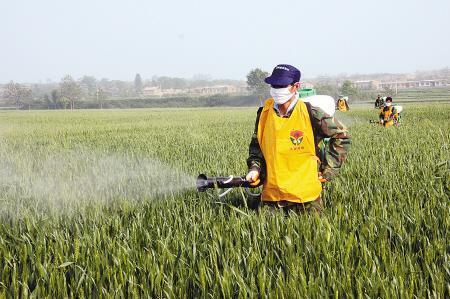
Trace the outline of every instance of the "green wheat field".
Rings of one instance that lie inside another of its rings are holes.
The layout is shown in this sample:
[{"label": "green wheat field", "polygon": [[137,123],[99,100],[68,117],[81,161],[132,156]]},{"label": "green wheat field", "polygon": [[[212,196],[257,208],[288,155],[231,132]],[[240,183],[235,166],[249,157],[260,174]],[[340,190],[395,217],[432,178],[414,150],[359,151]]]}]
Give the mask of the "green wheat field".
[{"label": "green wheat field", "polygon": [[322,216],[276,213],[263,209],[255,211],[247,207],[244,192],[238,188],[220,200],[215,193],[196,193],[195,178],[200,172],[209,175],[245,175],[247,154],[257,108],[40,111],[0,111],[0,298],[30,297],[39,298],[87,297],[248,298],[262,297],[293,298],[355,297],[362,298],[450,298],[450,211],[449,207],[450,169],[450,104],[404,104],[403,125],[385,129],[368,121],[377,118],[377,109],[360,107],[335,115],[348,125],[352,138],[351,152],[338,177],[327,185],[323,195],[325,206]]}]

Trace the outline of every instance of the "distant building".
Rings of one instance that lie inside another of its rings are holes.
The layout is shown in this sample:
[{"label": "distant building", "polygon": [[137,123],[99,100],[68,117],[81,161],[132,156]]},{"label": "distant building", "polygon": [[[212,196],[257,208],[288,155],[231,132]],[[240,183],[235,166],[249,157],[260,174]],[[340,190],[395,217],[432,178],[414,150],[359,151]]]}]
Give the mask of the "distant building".
[{"label": "distant building", "polygon": [[378,89],[379,83],[379,81],[373,80],[362,80],[360,81],[355,81],[353,82],[353,86],[359,89],[364,90],[369,90]]},{"label": "distant building", "polygon": [[306,89],[310,89],[314,88],[314,85],[312,83],[308,82],[301,82],[300,86],[301,84],[300,88]]},{"label": "distant building", "polygon": [[161,88],[158,86],[147,86],[142,89],[142,95],[146,97],[156,96],[160,96],[162,95]]},{"label": "distant building", "polygon": [[142,90],[142,95],[145,97],[158,96],[162,96],[163,93],[162,92],[160,87],[158,86],[151,86],[153,87],[147,86],[149,87],[144,87]]},{"label": "distant building", "polygon": [[189,90],[189,93],[194,94],[201,95],[205,95],[226,94],[245,94],[249,92],[245,86],[227,85],[214,85],[216,86],[201,87],[197,88],[193,88]]},{"label": "distant building", "polygon": [[364,90],[382,90],[386,88],[395,89],[423,88],[432,87],[443,87],[448,86],[448,81],[444,79],[432,79],[428,80],[409,80],[387,81],[368,80],[354,81],[353,86],[359,89]]},{"label": "distant building", "polygon": [[444,79],[432,79],[430,80],[426,80],[404,81],[399,81],[383,82],[379,83],[378,88],[379,89],[389,88],[392,89],[399,89],[420,88],[439,87],[443,87],[448,86],[448,82]]},{"label": "distant building", "polygon": [[143,88],[142,93],[142,97],[159,97],[180,95],[203,96],[207,95],[226,94],[248,94],[247,86],[229,85],[215,85],[213,86],[209,86],[193,88],[180,89],[174,88],[162,89],[158,86],[148,86]]},{"label": "distant building", "polygon": [[180,95],[188,93],[188,90],[186,89],[174,88],[170,88],[168,89],[164,89],[161,91],[163,95]]}]

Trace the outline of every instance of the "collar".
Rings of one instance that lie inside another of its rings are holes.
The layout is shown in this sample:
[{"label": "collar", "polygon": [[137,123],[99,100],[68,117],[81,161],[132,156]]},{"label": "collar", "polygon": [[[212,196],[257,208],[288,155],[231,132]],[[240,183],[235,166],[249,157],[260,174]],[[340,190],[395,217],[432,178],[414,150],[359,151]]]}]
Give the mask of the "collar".
[{"label": "collar", "polygon": [[[299,99],[299,97],[294,97],[294,98],[288,108],[284,117],[289,117],[292,112],[292,111],[296,105]],[[277,103],[276,104],[275,102],[273,107],[277,114],[278,115],[280,115],[279,106]]]}]

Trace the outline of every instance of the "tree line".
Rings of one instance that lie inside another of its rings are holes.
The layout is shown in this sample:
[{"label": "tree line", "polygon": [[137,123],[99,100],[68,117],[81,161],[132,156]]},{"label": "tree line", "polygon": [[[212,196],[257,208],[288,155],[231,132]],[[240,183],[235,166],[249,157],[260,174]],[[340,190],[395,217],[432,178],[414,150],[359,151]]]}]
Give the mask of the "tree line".
[{"label": "tree line", "polygon": [[92,76],[84,76],[76,81],[70,74],[65,76],[57,83],[24,84],[12,81],[4,86],[0,86],[0,90],[3,89],[3,93],[0,93],[0,106],[3,104],[12,105],[18,109],[26,109],[37,106],[41,107],[45,105],[47,109],[74,109],[82,101],[96,102],[98,108],[102,108],[103,104],[106,99],[131,99],[142,98],[144,87],[157,87],[162,90],[175,89],[183,89],[212,86],[217,85],[242,85],[242,81],[237,80],[217,79],[213,80],[210,76],[204,75],[196,75],[190,79],[162,76],[154,76],[148,80],[143,80],[140,74],[136,74],[134,81],[127,81],[102,79],[98,80]]},{"label": "tree line", "polygon": [[41,104],[45,104],[47,109],[74,109],[76,102],[83,98],[95,98],[99,103],[99,107],[101,107],[101,101],[107,98],[101,83],[100,85],[94,77],[86,76],[76,81],[72,76],[68,75],[63,77],[59,83],[35,84],[22,84],[17,82],[11,81],[3,87],[3,98],[10,101],[18,109],[27,109],[33,106],[37,103]]},{"label": "tree line", "polygon": [[[0,96],[18,109],[28,109],[32,108],[47,109],[72,109],[85,107],[96,108],[112,107],[115,105],[110,102],[106,105],[107,100],[131,100],[141,99],[144,86],[156,86],[162,89],[181,89],[210,86],[221,84],[243,84],[236,80],[212,80],[209,76],[199,75],[195,76],[191,79],[161,76],[155,76],[150,80],[143,80],[140,74],[136,74],[133,82],[103,79],[99,80],[92,76],[84,76],[76,81],[71,75],[64,76],[58,83],[36,84],[23,84],[11,81],[3,87],[3,92]],[[350,80],[346,80],[342,83],[319,82],[314,84],[317,94],[325,94],[337,98],[341,95],[349,96],[351,101],[360,100],[373,100],[377,93],[373,91],[363,91],[355,88]],[[270,97],[270,86],[263,81],[270,73],[259,68],[248,71],[246,83],[251,94],[261,105],[266,98]],[[228,100],[235,97],[229,97],[222,95],[219,100],[210,102],[222,105],[235,105]],[[191,104],[195,103],[190,96],[180,96],[171,102],[178,103],[182,97]],[[390,94],[388,90],[383,93]],[[246,100],[239,103],[249,102]]]}]

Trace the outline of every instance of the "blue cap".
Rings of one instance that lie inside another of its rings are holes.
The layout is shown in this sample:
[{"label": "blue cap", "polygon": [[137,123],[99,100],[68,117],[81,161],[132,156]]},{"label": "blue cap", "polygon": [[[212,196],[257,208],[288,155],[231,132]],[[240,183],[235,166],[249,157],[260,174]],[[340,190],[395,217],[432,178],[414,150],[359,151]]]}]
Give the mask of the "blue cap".
[{"label": "blue cap", "polygon": [[274,85],[286,86],[291,84],[294,83],[299,82],[301,75],[301,74],[300,70],[299,70],[293,66],[286,64],[278,64],[273,70],[272,74],[264,80],[267,84]]}]

